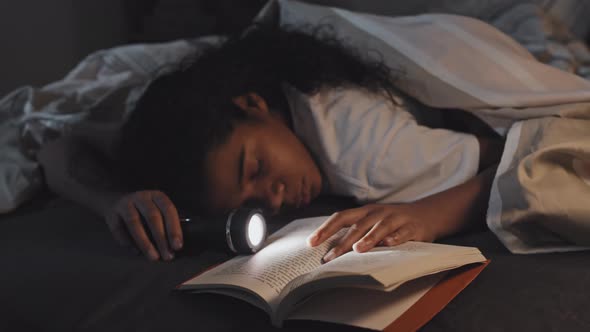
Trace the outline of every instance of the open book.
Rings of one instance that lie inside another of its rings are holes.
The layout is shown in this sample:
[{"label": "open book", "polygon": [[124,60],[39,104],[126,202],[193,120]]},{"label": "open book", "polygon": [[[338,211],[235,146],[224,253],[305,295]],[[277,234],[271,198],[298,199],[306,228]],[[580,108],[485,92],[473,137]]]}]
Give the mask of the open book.
[{"label": "open book", "polygon": [[273,325],[280,327],[285,319],[307,319],[328,321],[381,330],[411,307],[425,294],[444,277],[444,272],[472,263],[485,262],[485,258],[477,248],[417,242],[410,242],[394,247],[378,247],[366,253],[349,252],[325,264],[321,260],[342,234],[344,229],[319,246],[312,248],[307,245],[306,238],[328,217],[317,217],[295,220],[270,236],[265,247],[254,255],[236,257],[181,284],[178,289],[196,292],[220,293],[242,299],[266,311],[270,316]]}]

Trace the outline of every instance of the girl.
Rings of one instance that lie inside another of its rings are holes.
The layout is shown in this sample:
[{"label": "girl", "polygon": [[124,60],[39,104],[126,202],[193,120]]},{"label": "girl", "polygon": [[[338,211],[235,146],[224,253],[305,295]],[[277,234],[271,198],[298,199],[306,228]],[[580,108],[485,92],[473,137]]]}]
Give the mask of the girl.
[{"label": "girl", "polygon": [[[44,146],[39,155],[49,186],[55,191],[92,208],[103,216],[114,236],[121,244],[137,246],[148,258],[169,260],[184,246],[177,209],[198,214],[215,214],[242,206],[262,206],[272,213],[304,207],[323,193],[352,196],[363,206],[333,214],[309,239],[310,246],[318,245],[344,227],[349,227],[346,233],[324,258],[328,261],[352,249],[362,253],[377,245],[396,245],[409,240],[430,241],[458,232],[483,219],[494,171],[502,150],[502,141],[490,136],[486,128],[477,135],[454,130],[471,131],[480,124],[458,111],[429,109],[397,91],[394,78],[404,74],[348,47],[320,27],[306,32],[282,28],[255,27],[245,34],[209,48],[195,58],[152,82],[123,128],[111,161],[117,171],[103,176],[99,183],[91,181],[105,161],[90,156],[86,143],[68,137]],[[95,145],[99,152],[105,152],[104,144]]]}]

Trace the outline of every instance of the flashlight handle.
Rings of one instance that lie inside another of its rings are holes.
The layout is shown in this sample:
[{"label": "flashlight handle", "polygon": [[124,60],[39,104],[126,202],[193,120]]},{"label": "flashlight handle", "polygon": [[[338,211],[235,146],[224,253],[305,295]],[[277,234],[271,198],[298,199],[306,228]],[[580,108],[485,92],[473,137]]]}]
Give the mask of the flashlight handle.
[{"label": "flashlight handle", "polygon": [[199,218],[187,217],[181,217],[181,227],[185,241],[185,242],[197,245],[197,246],[212,249],[219,249],[227,252],[227,246],[224,240],[225,238],[225,228],[223,224],[219,223],[213,223]]},{"label": "flashlight handle", "polygon": [[266,227],[263,216],[262,211],[258,209],[237,209],[232,211],[225,219],[215,220],[217,219],[205,220],[197,217],[182,215],[180,217],[183,234],[191,241],[210,248],[219,248],[224,249],[230,253],[252,253],[260,249],[260,245],[250,243],[248,226],[251,219],[254,215],[259,215],[264,225],[262,244],[266,235]]}]

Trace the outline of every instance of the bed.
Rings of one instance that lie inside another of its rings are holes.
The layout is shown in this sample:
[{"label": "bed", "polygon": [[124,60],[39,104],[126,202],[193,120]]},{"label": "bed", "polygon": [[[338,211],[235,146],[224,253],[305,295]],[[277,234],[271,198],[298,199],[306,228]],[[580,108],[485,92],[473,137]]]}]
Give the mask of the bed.
[{"label": "bed", "polygon": [[[153,263],[118,246],[100,219],[84,208],[45,193],[21,209],[0,218],[3,272],[0,276],[1,293],[0,330],[5,331],[178,331],[233,331],[238,330],[275,331],[264,312],[241,301],[222,296],[181,294],[174,291],[175,286],[207,267],[228,258],[225,253],[207,250],[188,244],[181,256],[170,263]],[[528,255],[512,255],[490,231],[483,230],[446,239],[443,243],[476,246],[492,261],[482,274],[424,327],[422,331],[589,331],[590,318],[587,312],[588,299],[585,291],[590,281],[589,252]],[[358,331],[353,328],[325,323],[303,322],[286,326],[285,331]],[[352,203],[343,198],[331,198],[313,205],[300,216],[326,214]],[[296,216],[286,216],[281,220],[273,220],[273,228]]]},{"label": "bed", "polygon": [[[179,258],[169,263],[152,263],[118,246],[100,219],[87,209],[57,197],[42,189],[34,197],[11,212],[0,215],[0,242],[3,250],[0,256],[4,273],[0,274],[0,331],[123,331],[136,330],[153,331],[168,330],[179,331],[199,329],[204,331],[273,330],[265,313],[243,302],[215,295],[191,295],[174,292],[175,286],[209,266],[230,258],[226,253],[205,249],[189,242]],[[528,255],[512,255],[490,230],[480,230],[444,239],[443,243],[477,246],[492,262],[479,277],[424,327],[423,331],[590,331],[590,316],[587,312],[588,298],[584,291],[590,282],[590,251]],[[354,205],[348,198],[328,197],[296,215],[288,215],[272,220],[272,228],[276,228],[294,218],[325,214]],[[359,329],[325,323],[303,322],[289,325],[283,330],[302,331],[355,331]],[[563,65],[563,59],[539,49],[539,56],[548,56],[547,61],[560,60],[555,66]],[[585,63],[578,61],[574,69],[582,76]]]}]

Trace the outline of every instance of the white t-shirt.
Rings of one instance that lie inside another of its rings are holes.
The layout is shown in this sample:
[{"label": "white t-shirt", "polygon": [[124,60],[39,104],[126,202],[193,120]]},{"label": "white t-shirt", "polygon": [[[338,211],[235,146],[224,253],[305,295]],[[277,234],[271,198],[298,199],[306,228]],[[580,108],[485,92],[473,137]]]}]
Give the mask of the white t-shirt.
[{"label": "white t-shirt", "polygon": [[359,203],[395,203],[410,202],[453,187],[466,181],[477,173],[479,160],[479,146],[475,136],[443,129],[434,129],[418,124],[404,102],[394,105],[384,97],[356,88],[326,88],[313,95],[306,95],[285,84],[284,89],[289,103],[295,133],[310,150],[323,174],[324,193],[355,197]]}]

